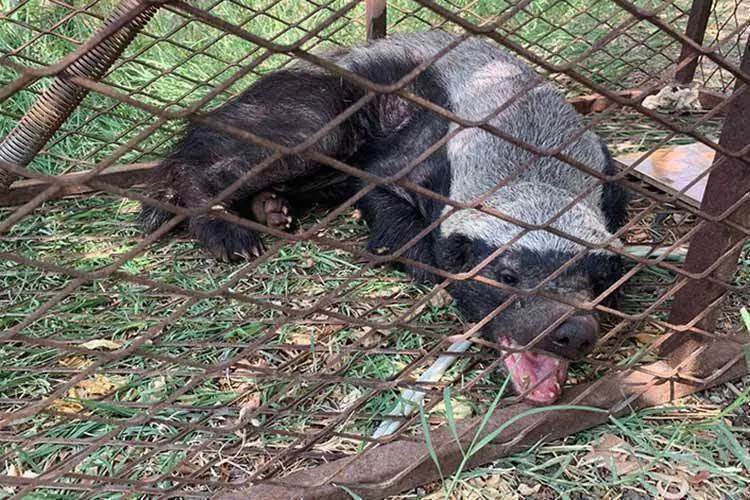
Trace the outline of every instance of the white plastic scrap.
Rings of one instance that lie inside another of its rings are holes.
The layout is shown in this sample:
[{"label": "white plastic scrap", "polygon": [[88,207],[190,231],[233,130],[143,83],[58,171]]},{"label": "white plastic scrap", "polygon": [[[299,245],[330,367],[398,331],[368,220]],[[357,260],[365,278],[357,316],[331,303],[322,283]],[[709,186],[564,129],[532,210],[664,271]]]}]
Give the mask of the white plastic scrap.
[{"label": "white plastic scrap", "polygon": [[[425,393],[421,391],[409,389],[403,389],[401,393],[398,403],[386,416],[374,433],[372,437],[375,439],[393,434],[402,424],[402,420],[387,417],[407,417],[412,414],[415,410],[421,406],[424,399]],[[436,361],[417,379],[417,382],[424,382],[431,383],[438,382],[446,371],[456,360],[457,356],[446,354],[438,357]],[[446,351],[453,353],[461,353],[466,351],[473,343],[467,340],[455,342]]]},{"label": "white plastic scrap", "polygon": [[677,86],[668,86],[661,89],[657,94],[648,96],[642,100],[642,106],[648,109],[656,109],[664,111],[692,111],[702,109],[699,99],[699,91],[697,87],[687,88],[681,88]]}]

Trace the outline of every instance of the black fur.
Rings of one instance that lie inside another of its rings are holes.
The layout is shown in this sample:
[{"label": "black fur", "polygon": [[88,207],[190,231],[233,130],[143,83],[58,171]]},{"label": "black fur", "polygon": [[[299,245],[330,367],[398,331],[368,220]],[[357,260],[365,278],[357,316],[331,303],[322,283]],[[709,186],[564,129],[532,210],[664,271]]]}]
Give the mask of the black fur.
[{"label": "black fur", "polygon": [[[601,208],[607,220],[607,228],[610,232],[614,233],[624,226],[627,221],[627,208],[629,201],[629,191],[620,184],[613,182],[608,182],[603,185],[601,204]],[[606,165],[602,173],[608,176],[613,176],[619,173],[619,169],[615,165],[610,151],[606,144],[602,141],[601,145],[606,158]]]}]

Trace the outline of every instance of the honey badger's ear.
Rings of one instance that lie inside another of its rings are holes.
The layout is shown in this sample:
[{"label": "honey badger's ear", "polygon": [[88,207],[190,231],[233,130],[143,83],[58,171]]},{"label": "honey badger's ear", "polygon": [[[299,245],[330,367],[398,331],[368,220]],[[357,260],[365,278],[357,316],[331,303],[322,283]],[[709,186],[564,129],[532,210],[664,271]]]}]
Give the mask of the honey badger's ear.
[{"label": "honey badger's ear", "polygon": [[438,253],[437,257],[440,267],[445,271],[454,273],[463,271],[467,269],[471,259],[471,250],[473,246],[473,240],[466,236],[458,233],[454,233],[445,238],[441,238],[438,244]]},{"label": "honey badger's ear", "polygon": [[[621,256],[604,252],[590,253],[586,258],[586,267],[591,280],[595,295],[598,296],[605,291],[611,286],[623,275],[624,269],[623,260]],[[617,294],[613,292],[607,297],[616,300]]]}]

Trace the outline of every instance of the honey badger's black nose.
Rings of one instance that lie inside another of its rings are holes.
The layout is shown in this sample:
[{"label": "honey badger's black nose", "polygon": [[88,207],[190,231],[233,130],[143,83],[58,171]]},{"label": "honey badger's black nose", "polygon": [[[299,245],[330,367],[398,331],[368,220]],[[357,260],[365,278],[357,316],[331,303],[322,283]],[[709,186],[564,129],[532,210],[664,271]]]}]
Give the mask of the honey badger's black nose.
[{"label": "honey badger's black nose", "polygon": [[587,354],[592,351],[598,338],[599,330],[599,325],[595,318],[591,316],[576,316],[568,319],[553,332],[550,335],[549,350],[555,354],[568,359],[577,359]]}]

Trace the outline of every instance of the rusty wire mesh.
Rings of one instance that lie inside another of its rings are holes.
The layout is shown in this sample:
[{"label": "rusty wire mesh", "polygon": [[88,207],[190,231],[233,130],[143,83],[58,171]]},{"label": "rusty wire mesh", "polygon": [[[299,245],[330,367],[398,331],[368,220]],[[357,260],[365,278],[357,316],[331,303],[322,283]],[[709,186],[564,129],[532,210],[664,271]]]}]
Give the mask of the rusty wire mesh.
[{"label": "rusty wire mesh", "polygon": [[[488,341],[477,339],[439,383],[423,384],[414,381],[450,344],[448,336],[476,331],[478,325],[466,325],[439,292],[455,279],[473,279],[508,288],[473,271],[459,276],[435,269],[445,280],[433,290],[417,284],[385,264],[402,258],[403,249],[384,256],[365,252],[366,229],[353,210],[354,198],[332,211],[314,211],[302,219],[298,232],[289,235],[226,215],[234,222],[267,232],[267,249],[257,260],[234,266],[218,264],[184,237],[165,236],[165,229],[143,237],[133,224],[137,201],[144,201],[141,172],[168,152],[185,121],[230,99],[260,77],[299,58],[377,92],[395,92],[414,102],[409,92],[365,82],[315,57],[316,49],[362,42],[367,28],[364,2],[333,0],[243,2],[238,1],[160,2],[153,18],[101,80],[69,78],[90,92],[28,165],[3,164],[7,171],[42,185],[16,205],[1,209],[2,359],[0,455],[7,468],[0,480],[13,495],[100,492],[179,496],[206,495],[275,480],[332,495],[339,484],[374,497],[418,482],[407,477],[431,467],[417,413],[393,436],[373,440],[372,432],[406,387],[424,389],[427,420],[436,427],[446,421],[436,409],[448,384],[473,415],[483,415],[503,384],[501,360]],[[388,1],[389,33],[433,27],[491,39],[523,57],[574,98],[598,92],[610,99],[606,110],[586,116],[586,126],[603,136],[616,154],[639,152],[643,161],[661,147],[695,141],[720,153],[702,179],[733,165],[747,165],[747,136],[718,142],[722,127],[747,98],[748,69],[739,66],[750,28],[749,7],[743,0],[721,0],[712,7],[694,82],[720,98],[699,113],[661,113],[641,106],[641,98],[671,84],[675,70],[690,62],[679,59],[692,4],[686,1],[570,0],[533,1]],[[637,161],[615,178],[633,191],[629,223],[617,234],[627,242],[667,248],[657,260],[607,247],[630,262],[624,278],[589,306],[610,316],[597,351],[573,369],[569,384],[581,384],[566,401],[582,405],[609,388],[598,406],[610,412],[665,401],[652,393],[668,386],[676,396],[718,381],[742,358],[741,341],[726,340],[742,333],[738,310],[748,297],[747,261],[747,183],[723,187],[728,203],[697,206],[682,195],[658,189],[634,170]],[[113,1],[51,2],[16,1],[0,19],[1,133],[5,136],[72,58],[84,52],[113,11]],[[732,236],[724,247],[705,250],[711,264],[672,262],[669,254],[716,227]],[[669,316],[673,297],[693,285],[717,292],[686,318]],[[527,423],[491,452],[496,454],[552,432],[544,417]],[[308,149],[313,138],[296,148],[278,146],[277,154],[301,153],[375,184],[383,181]],[[368,452],[396,449],[412,460],[393,471]],[[74,172],[85,173],[71,184],[97,190],[78,197],[57,199]],[[616,311],[599,304],[617,286],[626,290],[625,303]],[[418,104],[466,126],[479,126],[505,137],[486,123],[473,125],[427,101]],[[259,138],[221,123],[208,124],[251,143]],[[136,165],[123,180],[103,175],[114,165]],[[510,415],[519,408],[521,397],[508,394],[499,406]],[[592,175],[591,190],[606,179],[586,166],[569,162]],[[22,190],[17,183],[2,194],[9,206]],[[671,356],[669,369],[653,364],[664,351]],[[256,498],[282,497],[291,490],[269,490]],[[618,383],[639,379],[636,390],[626,391]],[[374,473],[370,477],[339,474],[351,469]],[[518,290],[495,314],[529,291]],[[679,336],[683,351],[665,349]],[[635,98],[621,92],[637,88]]]}]

